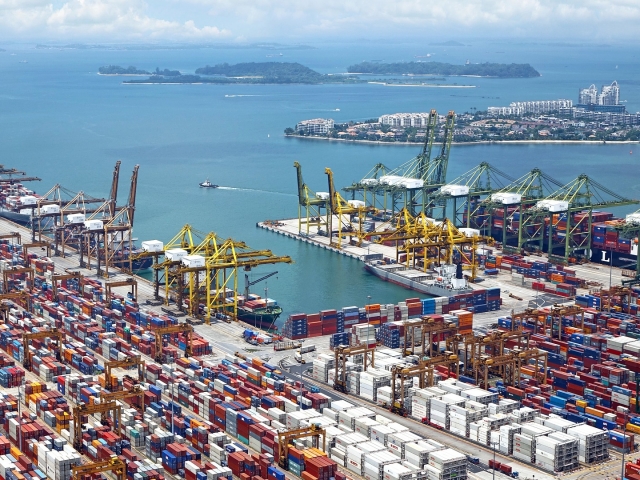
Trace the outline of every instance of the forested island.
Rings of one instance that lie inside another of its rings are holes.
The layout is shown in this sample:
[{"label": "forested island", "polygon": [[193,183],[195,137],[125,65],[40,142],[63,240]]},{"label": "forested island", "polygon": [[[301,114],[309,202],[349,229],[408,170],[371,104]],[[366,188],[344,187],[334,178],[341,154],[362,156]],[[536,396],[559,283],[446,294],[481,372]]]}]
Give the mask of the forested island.
[{"label": "forested island", "polygon": [[438,62],[409,62],[389,63],[364,62],[348,66],[347,72],[354,73],[388,75],[433,75],[456,76],[473,76],[507,78],[524,78],[539,77],[540,73],[528,64],[505,64],[491,63],[456,65]]},{"label": "forested island", "polygon": [[107,65],[99,68],[98,73],[104,75],[151,75],[151,72],[140,70],[133,66],[130,66],[126,68],[116,65]]},{"label": "forested island", "polygon": [[298,63],[274,62],[253,62],[231,65],[226,63],[198,68],[194,75],[187,74],[169,75],[157,70],[150,78],[143,80],[130,80],[123,83],[131,84],[192,83],[229,84],[312,84],[335,83],[361,83],[362,81],[351,76],[322,74]]}]

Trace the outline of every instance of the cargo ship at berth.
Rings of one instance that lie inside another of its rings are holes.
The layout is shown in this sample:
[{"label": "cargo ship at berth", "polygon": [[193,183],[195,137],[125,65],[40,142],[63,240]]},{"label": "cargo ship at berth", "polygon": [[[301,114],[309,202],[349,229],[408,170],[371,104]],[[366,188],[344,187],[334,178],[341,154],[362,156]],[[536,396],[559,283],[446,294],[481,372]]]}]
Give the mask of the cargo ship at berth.
[{"label": "cargo ship at berth", "polygon": [[463,274],[461,264],[448,264],[435,268],[433,273],[409,268],[401,264],[387,264],[380,260],[366,261],[364,267],[366,271],[385,281],[390,282],[411,290],[437,297],[450,297],[461,294],[471,293],[473,289],[469,287],[466,279]]}]

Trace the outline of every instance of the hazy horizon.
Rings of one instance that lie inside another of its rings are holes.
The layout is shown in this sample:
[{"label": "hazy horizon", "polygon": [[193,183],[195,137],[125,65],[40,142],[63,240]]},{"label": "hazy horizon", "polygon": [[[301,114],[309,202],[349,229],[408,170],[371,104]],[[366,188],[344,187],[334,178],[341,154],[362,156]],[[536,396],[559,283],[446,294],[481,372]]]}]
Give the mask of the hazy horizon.
[{"label": "hazy horizon", "polygon": [[219,43],[238,44],[262,42],[322,44],[327,43],[371,41],[428,43],[455,40],[462,42],[509,40],[540,43],[617,44],[636,39],[640,31],[640,2],[632,0],[523,0],[516,2],[497,0],[453,0],[436,4],[417,0],[403,0],[396,2],[374,0],[326,1],[321,3],[307,4],[290,0],[155,0],[148,2],[141,0],[0,0],[0,43],[68,43],[105,44],[150,43],[161,44],[184,43]]}]

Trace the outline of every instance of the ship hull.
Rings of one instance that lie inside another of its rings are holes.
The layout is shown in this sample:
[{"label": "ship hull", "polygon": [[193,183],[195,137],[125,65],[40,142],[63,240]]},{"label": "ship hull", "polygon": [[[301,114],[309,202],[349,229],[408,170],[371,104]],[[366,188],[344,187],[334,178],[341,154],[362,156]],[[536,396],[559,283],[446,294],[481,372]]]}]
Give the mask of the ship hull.
[{"label": "ship hull", "polygon": [[407,289],[432,296],[437,297],[449,297],[470,292],[474,291],[470,288],[462,289],[454,289],[444,288],[437,285],[423,283],[414,281],[404,276],[377,268],[374,265],[366,264],[364,267],[366,271],[387,282],[393,283]]},{"label": "ship hull", "polygon": [[258,328],[266,330],[275,330],[276,328],[275,323],[278,317],[283,313],[281,308],[274,310],[267,311],[266,309],[260,309],[253,311],[246,310],[239,306],[238,311],[238,320]]},{"label": "ship hull", "polygon": [[607,250],[595,248],[592,247],[590,260],[594,263],[604,264],[627,269],[635,269],[637,262],[637,253],[623,253]]}]

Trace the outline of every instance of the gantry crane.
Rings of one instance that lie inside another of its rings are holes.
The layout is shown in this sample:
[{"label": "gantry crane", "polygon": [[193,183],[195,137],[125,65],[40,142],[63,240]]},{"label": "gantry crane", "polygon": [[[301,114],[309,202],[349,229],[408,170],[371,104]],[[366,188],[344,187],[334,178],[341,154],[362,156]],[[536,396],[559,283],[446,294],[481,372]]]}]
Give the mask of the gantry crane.
[{"label": "gantry crane", "polygon": [[[428,217],[423,213],[414,216],[405,208],[395,219],[396,231],[389,225],[386,230],[372,232],[370,235],[377,237],[377,242],[396,242],[396,261],[399,261],[401,253],[406,253],[406,259],[403,263],[408,267],[421,268],[425,271],[429,268],[431,262],[438,264],[447,263],[445,264],[461,263],[465,269],[470,270],[470,277],[473,281],[476,276],[478,267],[476,258],[477,246],[484,242],[489,245],[493,244],[493,238],[476,235],[474,232],[460,230],[448,219],[436,222]],[[418,265],[420,259],[422,266]]]},{"label": "gantry crane", "polygon": [[62,281],[76,279],[79,281],[80,287],[81,292],[82,290],[83,276],[81,272],[68,272],[64,274],[53,274],[51,280],[53,296],[55,298],[57,298],[58,281]]},{"label": "gantry crane", "polygon": [[375,345],[362,344],[348,347],[346,346],[338,346],[334,348],[335,362],[335,368],[334,389],[347,394],[346,369],[346,363],[348,358],[355,355],[362,354],[364,355],[364,371],[366,371],[368,366],[375,367]]},{"label": "gantry crane", "polygon": [[[129,262],[126,256],[130,254],[133,249],[132,238],[132,231],[134,223],[135,204],[136,202],[139,165],[135,165],[133,171],[130,183],[130,188],[128,200],[126,205],[115,212],[115,199],[111,199],[109,205],[111,216],[108,221],[104,224],[104,262],[105,268],[104,275],[107,279],[109,275],[108,271],[110,266],[115,267],[126,266]],[[115,192],[117,193],[117,184]]]},{"label": "gantry crane", "polygon": [[[521,351],[515,350],[496,356],[492,356],[484,355],[473,360],[473,367],[475,374],[476,385],[485,389],[489,389],[489,376],[490,372],[495,373],[503,379],[505,385],[509,385],[519,387],[521,376],[521,368],[526,365],[533,359],[535,362],[534,367],[536,380],[546,384],[547,370],[547,352],[535,348]],[[545,363],[540,367],[540,361]]]},{"label": "gantry crane", "polygon": [[183,333],[187,335],[185,343],[185,357],[187,358],[192,355],[192,346],[191,348],[192,335],[194,328],[189,324],[179,324],[167,327],[153,328],[150,330],[155,336],[155,349],[154,358],[156,362],[161,363],[162,359],[163,336],[168,334],[179,333]]},{"label": "gantry crane", "polygon": [[322,436],[322,451],[326,451],[326,433],[325,429],[321,428],[316,424],[313,423],[307,427],[306,427],[282,431],[278,431],[278,440],[279,458],[278,462],[281,467],[288,470],[288,452],[291,441],[296,439],[303,438],[312,437],[312,444],[316,445],[312,448],[319,448],[319,437]]},{"label": "gantry crane", "polygon": [[9,240],[13,239],[14,240],[16,244],[20,245],[22,242],[22,237],[20,233],[21,232],[14,231],[7,234],[0,234],[0,240]]},{"label": "gantry crane", "polygon": [[118,281],[110,281],[104,282],[106,298],[109,302],[111,299],[112,289],[118,287],[130,287],[133,299],[137,299],[138,285],[137,281],[133,277],[129,277],[124,280]]},{"label": "gantry crane", "polygon": [[88,405],[88,404],[81,403],[73,407],[74,430],[73,443],[74,448],[80,452],[82,451],[83,445],[82,437],[83,417],[98,413],[113,412],[116,423],[116,428],[120,430],[122,408],[120,404],[112,401],[112,402]]},{"label": "gantry crane", "polygon": [[[358,246],[362,244],[362,239],[364,223],[367,215],[376,211],[373,207],[366,206],[364,202],[356,203],[358,201],[347,201],[335,189],[332,170],[328,167],[324,169],[328,177],[329,195],[329,208],[327,208],[327,232],[330,244],[338,248],[342,248],[342,239],[343,225],[345,229],[352,237],[356,237]],[[333,223],[334,217],[337,217],[338,229],[338,239],[336,244],[333,240]],[[354,228],[353,219],[357,215],[357,228]]]},{"label": "gantry crane", "polygon": [[421,346],[421,353],[423,358],[424,356],[433,357],[439,353],[438,348],[434,347],[434,343],[437,343],[436,339],[440,334],[444,334],[445,338],[456,333],[458,328],[452,323],[443,324],[435,323],[434,317],[428,316],[424,316],[418,319],[410,319],[404,322],[404,341],[403,356],[414,355],[416,346]]},{"label": "gantry crane", "polygon": [[439,356],[422,360],[416,365],[407,366],[401,365],[394,366],[391,371],[392,375],[391,382],[391,386],[392,394],[389,409],[393,412],[404,416],[406,413],[404,406],[404,390],[405,380],[417,377],[419,381],[419,388],[425,388],[434,386],[434,367],[438,365],[446,365],[450,373],[454,374],[457,379],[459,376],[459,359],[457,355],[451,352],[446,352]]},{"label": "gantry crane", "polygon": [[528,308],[521,312],[512,312],[511,316],[512,320],[512,330],[523,328],[525,323],[533,322],[534,329],[533,333],[536,334],[540,331],[544,332],[546,325],[546,321],[548,312],[532,308]]},{"label": "gantry crane", "polygon": [[484,355],[478,358],[472,359],[473,370],[475,373],[475,382],[478,387],[485,389],[489,389],[489,371],[491,370],[498,374],[502,379],[505,385],[514,386],[519,386],[519,375],[517,372],[518,359],[516,354],[512,353],[508,353],[503,355],[493,356]]},{"label": "gantry crane", "polygon": [[[328,195],[313,192],[304,181],[302,175],[302,166],[296,160],[294,164],[297,174],[298,200],[298,234],[310,235],[310,226],[315,226],[318,231],[324,226],[326,229],[326,222],[324,219],[329,202]],[[305,230],[303,233],[303,225]]]},{"label": "gantry crane", "polygon": [[[181,309],[185,289],[188,293],[189,303],[189,312],[192,316],[201,317],[200,308],[203,296],[205,300],[204,318],[206,323],[210,323],[211,316],[219,311],[224,312],[236,319],[238,314],[238,269],[249,271],[261,265],[280,263],[293,263],[290,256],[276,256],[269,250],[253,251],[245,243],[229,239],[220,243],[216,243],[214,252],[204,256],[203,262],[204,266],[190,267],[180,264],[166,268],[165,279],[175,278],[176,290],[176,302]],[[232,297],[227,296],[227,288],[233,292]],[[168,289],[166,298],[170,298],[170,293]]]},{"label": "gantry crane", "polygon": [[599,310],[603,312],[606,311],[611,313],[612,306],[618,305],[623,312],[630,313],[631,301],[633,291],[629,287],[617,285],[613,285],[608,289],[603,289],[599,291],[600,301],[600,305]]},{"label": "gantry crane", "polygon": [[141,383],[144,379],[144,375],[145,361],[138,355],[125,357],[123,360],[107,361],[104,363],[105,375],[105,384],[107,388],[111,388],[112,369],[117,368],[123,368],[127,369],[137,365],[138,379]]},{"label": "gantry crane", "polygon": [[22,291],[0,294],[0,303],[4,300],[14,301],[16,300],[20,300],[24,303],[21,306],[26,310],[31,313],[33,313],[33,307],[31,297],[28,291]]},{"label": "gantry crane", "polygon": [[3,271],[3,293],[10,293],[9,281],[13,276],[18,275],[26,274],[28,277],[30,283],[27,284],[27,289],[33,288],[34,284],[35,272],[33,267],[12,267],[14,268],[7,269]]},{"label": "gantry crane", "polygon": [[113,472],[116,476],[116,480],[126,480],[126,464],[121,459],[116,456],[112,456],[109,460],[101,461],[92,461],[91,463],[82,465],[73,465],[71,471],[72,473],[71,480],[81,480],[84,475],[92,475],[104,472]]},{"label": "gantry crane", "polygon": [[[111,402],[115,402],[118,400],[124,400],[129,398],[138,397],[142,413],[144,413],[145,407],[144,399],[145,391],[138,385],[133,385],[129,390],[113,392],[101,392],[101,400],[108,403]],[[104,422],[107,418],[107,411],[102,412],[102,419]]]},{"label": "gantry crane", "polygon": [[63,344],[65,336],[64,333],[56,328],[51,328],[53,329],[31,333],[23,333],[22,337],[24,354],[23,365],[26,370],[31,370],[31,353],[29,349],[29,344],[31,340],[50,338],[54,338],[57,339],[58,345],[58,361],[61,361],[63,357]]},{"label": "gantry crane", "polygon": [[563,331],[563,326],[562,319],[565,317],[570,317],[580,322],[579,328],[584,332],[584,309],[577,305],[565,305],[555,304],[550,309],[549,316],[551,332],[550,332],[552,339],[554,336],[554,328],[557,323],[557,339],[561,340]]}]

